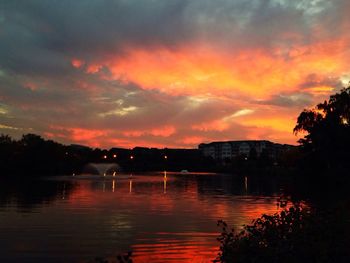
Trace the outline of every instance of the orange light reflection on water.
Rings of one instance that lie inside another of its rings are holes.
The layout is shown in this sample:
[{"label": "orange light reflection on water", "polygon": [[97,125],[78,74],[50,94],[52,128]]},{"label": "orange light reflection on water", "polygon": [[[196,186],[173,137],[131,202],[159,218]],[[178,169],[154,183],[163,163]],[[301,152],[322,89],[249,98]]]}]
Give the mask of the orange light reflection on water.
[{"label": "orange light reflection on water", "polygon": [[[137,228],[134,239],[130,241],[130,248],[133,252],[133,259],[135,263],[150,262],[208,262],[216,257],[219,249],[219,243],[216,239],[221,229],[216,226],[217,220],[223,219],[232,227],[238,230],[245,224],[250,224],[253,219],[260,217],[264,213],[273,214],[281,209],[276,205],[277,197],[264,198],[249,195],[250,187],[250,182],[247,178],[243,178],[241,184],[243,195],[235,195],[228,193],[225,189],[226,184],[224,180],[214,190],[206,189],[211,184],[206,185],[196,179],[189,179],[188,175],[178,175],[171,173],[162,173],[156,176],[143,176],[133,175],[132,179],[127,175],[118,175],[118,187],[114,176],[104,177],[96,181],[83,180],[78,181],[78,185],[66,201],[74,209],[87,208],[91,207],[90,213],[94,213],[97,217],[103,211],[102,217],[110,218],[106,221],[111,223],[111,231],[130,231]],[[217,175],[198,174],[199,177],[206,176],[210,180]],[[123,225],[119,222],[123,214]]]},{"label": "orange light reflection on water", "polygon": [[[140,263],[153,262],[208,262],[213,260],[218,251],[218,247],[211,241],[217,237],[217,233],[178,233],[174,235],[171,233],[158,233],[159,237],[151,243],[147,243],[148,240],[144,240],[144,243],[136,244],[132,246],[134,262]],[[195,234],[195,237],[191,236]]]}]

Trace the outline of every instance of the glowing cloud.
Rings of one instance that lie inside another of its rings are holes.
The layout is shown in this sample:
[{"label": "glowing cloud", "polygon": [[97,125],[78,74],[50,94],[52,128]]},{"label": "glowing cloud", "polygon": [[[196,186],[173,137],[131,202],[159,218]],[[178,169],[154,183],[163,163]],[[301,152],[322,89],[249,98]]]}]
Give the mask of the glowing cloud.
[{"label": "glowing cloud", "polygon": [[[27,131],[44,135],[65,143],[77,143],[103,147],[124,146],[195,147],[202,141],[246,139],[267,139],[278,142],[296,144],[297,138],[291,133],[297,117],[302,110],[322,101],[348,83],[350,79],[349,61],[350,57],[349,16],[350,2],[346,0],[328,1],[281,1],[277,0],[261,1],[223,0],[164,1],[158,0],[123,1],[119,0],[91,1],[85,5],[82,0],[70,1],[58,1],[45,5],[39,1],[28,0],[29,4],[24,6],[19,0],[11,0],[2,14],[0,41],[0,130],[16,137]],[[22,127],[18,131],[7,127]]]},{"label": "glowing cloud", "polygon": [[75,58],[73,59],[72,59],[71,63],[73,67],[78,68],[82,67],[84,63],[83,61]]},{"label": "glowing cloud", "polygon": [[[279,54],[279,50],[265,50],[253,49],[241,50],[233,54],[206,47],[190,46],[171,51],[163,49],[151,50],[129,50],[125,56],[106,62],[106,66],[110,68],[114,79],[135,83],[145,89],[156,89],[174,95],[189,95],[210,94],[220,96],[237,96],[241,95],[259,98],[267,98],[277,92],[288,92],[297,90],[310,73],[316,72],[321,75],[330,76],[336,76],[342,73],[347,63],[346,58],[342,56],[341,50],[346,48],[347,42],[339,40],[319,43],[302,47],[302,52],[298,46],[287,54],[283,53]],[[339,51],[329,55],[329,50]]]},{"label": "glowing cloud", "polygon": [[0,129],[16,130],[20,129],[19,128],[6,125],[2,124],[0,124]]},{"label": "glowing cloud", "polygon": [[113,110],[105,113],[101,113],[100,116],[105,117],[111,115],[116,115],[123,116],[131,113],[137,110],[138,108],[135,106],[129,106],[127,107],[123,107],[119,109]]}]

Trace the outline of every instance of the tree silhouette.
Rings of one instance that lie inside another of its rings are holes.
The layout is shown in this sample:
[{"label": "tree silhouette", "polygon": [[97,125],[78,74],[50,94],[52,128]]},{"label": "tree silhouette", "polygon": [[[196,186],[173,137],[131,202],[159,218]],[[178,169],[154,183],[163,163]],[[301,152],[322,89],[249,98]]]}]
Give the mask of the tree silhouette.
[{"label": "tree silhouette", "polygon": [[[319,104],[315,108],[302,111],[297,120],[297,123],[293,131],[296,134],[304,131],[307,134],[303,138],[299,140],[305,151],[313,161],[317,162],[319,167],[329,168],[343,167],[349,165],[346,157],[350,152],[350,86],[341,90],[340,93],[330,96],[329,100]],[[322,164],[327,166],[322,167]]]}]

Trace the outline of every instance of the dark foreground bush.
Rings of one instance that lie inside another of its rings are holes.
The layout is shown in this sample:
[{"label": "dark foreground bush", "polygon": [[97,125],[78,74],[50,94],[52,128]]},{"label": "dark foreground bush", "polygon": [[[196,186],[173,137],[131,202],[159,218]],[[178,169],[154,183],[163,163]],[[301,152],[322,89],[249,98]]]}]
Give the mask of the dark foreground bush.
[{"label": "dark foreground bush", "polygon": [[132,252],[130,252],[123,254],[119,254],[116,258],[115,260],[111,259],[99,258],[95,258],[95,259],[94,263],[131,263],[133,262],[132,257]]},{"label": "dark foreground bush", "polygon": [[243,262],[248,263],[267,262],[271,263],[278,262],[288,263],[313,262],[321,263],[330,262],[349,262],[348,221],[346,217],[340,216],[338,212],[319,212],[307,208],[303,208],[297,204],[277,214],[271,216],[265,215],[253,221],[252,225],[248,225],[239,233],[235,233],[233,229],[231,231],[225,222],[219,220],[218,225],[222,227],[222,232],[218,240],[221,244],[219,254],[214,262]]}]

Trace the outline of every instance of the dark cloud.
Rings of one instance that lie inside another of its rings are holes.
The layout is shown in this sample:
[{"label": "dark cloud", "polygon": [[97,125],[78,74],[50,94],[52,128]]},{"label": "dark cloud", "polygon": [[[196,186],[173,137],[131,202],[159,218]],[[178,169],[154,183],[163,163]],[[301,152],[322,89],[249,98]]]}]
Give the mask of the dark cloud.
[{"label": "dark cloud", "polygon": [[191,34],[189,26],[184,24],[182,13],[187,1],[178,0],[169,2],[163,1],[99,1],[95,0],[81,1],[6,1],[1,4],[1,22],[2,30],[0,34],[2,65],[16,71],[32,73],[34,71],[42,73],[57,71],[63,74],[68,64],[66,60],[74,56],[83,57],[87,60],[93,60],[107,53],[121,53],[123,48],[140,45],[144,46],[165,45],[171,47],[185,38],[189,38]]},{"label": "dark cloud", "polygon": [[319,95],[323,95],[332,91],[336,92],[343,88],[344,84],[339,77],[328,77],[313,73],[306,76],[306,77],[297,88],[297,92],[284,93],[272,95],[270,98],[271,99],[254,101],[252,103],[264,105],[272,105],[282,107],[293,107],[297,108],[308,107],[312,107],[315,101],[318,99]]},{"label": "dark cloud", "polygon": [[328,87],[332,87],[338,90],[342,88],[343,86],[343,84],[339,78],[340,77],[333,77],[331,76],[327,77],[313,73],[314,74],[309,74],[306,78],[304,82],[300,84],[300,89],[307,91],[308,89],[316,87],[324,86]]},{"label": "dark cloud", "polygon": [[282,94],[273,95],[270,99],[266,100],[253,101],[254,104],[269,105],[277,106],[282,107],[293,107],[298,108],[302,107],[311,106],[313,101],[313,96],[308,93],[296,92],[298,93]]}]

